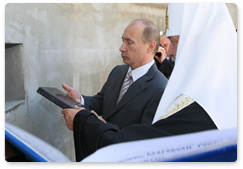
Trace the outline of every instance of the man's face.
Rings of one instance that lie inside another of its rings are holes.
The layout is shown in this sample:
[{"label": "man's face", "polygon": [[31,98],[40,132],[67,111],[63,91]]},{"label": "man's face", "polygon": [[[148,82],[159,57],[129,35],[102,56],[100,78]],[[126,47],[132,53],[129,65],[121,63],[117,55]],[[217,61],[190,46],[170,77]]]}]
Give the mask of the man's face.
[{"label": "man's face", "polygon": [[160,43],[164,48],[166,51],[167,52],[168,52],[170,45],[170,41],[166,36],[162,36],[160,39]]},{"label": "man's face", "polygon": [[179,36],[171,36],[169,37],[168,37],[171,43],[170,42],[170,46],[167,54],[169,56],[167,57],[172,57],[176,58],[177,49],[179,40]]},{"label": "man's face", "polygon": [[122,36],[123,43],[122,44],[120,48],[122,59],[123,57],[123,62],[130,66],[133,70],[134,69],[143,65],[146,59],[148,44],[149,43],[145,43],[142,39],[142,32],[144,29],[144,25],[137,23],[136,23],[128,26],[125,30]]}]

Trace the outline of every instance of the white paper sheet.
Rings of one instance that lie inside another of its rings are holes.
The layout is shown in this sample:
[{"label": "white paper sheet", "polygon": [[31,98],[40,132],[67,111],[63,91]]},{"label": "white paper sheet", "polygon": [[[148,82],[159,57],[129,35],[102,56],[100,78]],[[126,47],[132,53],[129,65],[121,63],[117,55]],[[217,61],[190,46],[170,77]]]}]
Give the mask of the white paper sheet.
[{"label": "white paper sheet", "polygon": [[61,152],[56,148],[46,142],[35,136],[13,125],[6,122],[5,123],[5,131],[9,133],[11,136],[12,141],[18,140],[19,141],[20,141],[22,146],[28,147],[31,151],[32,154],[27,154],[29,155],[38,156],[48,162],[70,162],[70,160]]},{"label": "white paper sheet", "polygon": [[190,134],[160,138],[129,142],[116,144],[105,147],[98,150],[83,160],[81,162],[150,162],[167,161],[196,154],[213,150],[227,146],[237,144],[237,127],[232,129],[222,130],[214,130],[206,131]]}]

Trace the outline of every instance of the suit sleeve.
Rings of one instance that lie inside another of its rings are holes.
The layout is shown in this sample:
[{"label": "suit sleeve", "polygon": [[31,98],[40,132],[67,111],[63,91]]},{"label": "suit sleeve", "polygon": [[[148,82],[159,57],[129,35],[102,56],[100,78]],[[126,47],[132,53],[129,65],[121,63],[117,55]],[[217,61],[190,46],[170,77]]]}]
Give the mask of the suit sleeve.
[{"label": "suit sleeve", "polygon": [[125,128],[120,129],[114,125],[105,124],[97,119],[95,115],[92,114],[85,110],[80,111],[75,117],[74,122],[74,140],[75,144],[76,160],[80,161],[87,156],[94,152],[98,149],[105,146],[116,143],[138,140],[175,135],[196,132],[206,130],[215,129],[217,128],[214,123],[208,115],[197,103],[194,103],[179,112],[165,119],[159,121],[152,125],[138,124],[129,126]]},{"label": "suit sleeve", "polygon": [[145,109],[144,108],[144,112],[141,120],[141,124],[152,124],[153,119],[159,103],[160,101],[160,99],[163,93],[163,91],[158,91],[156,95],[155,94],[149,102],[148,100],[148,102]]},{"label": "suit sleeve", "polygon": [[165,60],[158,66],[160,67],[158,67],[161,72],[165,75],[168,80],[172,72],[174,67],[174,63],[173,63],[167,59],[163,59]]},{"label": "suit sleeve", "polygon": [[94,96],[83,96],[83,97],[85,101],[85,106],[84,104],[85,108],[86,108],[90,110],[94,110],[97,114],[101,115],[102,114],[101,111],[102,113],[103,103],[103,97],[106,86],[106,82],[99,93],[98,93]]}]

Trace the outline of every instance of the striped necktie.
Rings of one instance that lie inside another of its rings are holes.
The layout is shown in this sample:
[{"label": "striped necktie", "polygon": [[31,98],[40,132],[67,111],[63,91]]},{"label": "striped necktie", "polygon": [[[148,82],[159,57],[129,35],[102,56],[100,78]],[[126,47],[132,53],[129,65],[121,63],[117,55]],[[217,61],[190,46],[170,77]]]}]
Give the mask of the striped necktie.
[{"label": "striped necktie", "polygon": [[121,89],[120,92],[120,93],[117,103],[119,102],[124,95],[128,89],[129,87],[133,82],[131,71],[129,71],[126,76]]}]

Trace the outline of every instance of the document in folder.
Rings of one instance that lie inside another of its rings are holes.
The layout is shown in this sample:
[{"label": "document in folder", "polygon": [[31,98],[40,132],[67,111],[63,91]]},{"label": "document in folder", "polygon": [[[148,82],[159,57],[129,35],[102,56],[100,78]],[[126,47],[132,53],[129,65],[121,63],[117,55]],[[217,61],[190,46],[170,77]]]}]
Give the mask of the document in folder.
[{"label": "document in folder", "polygon": [[73,99],[68,96],[60,90],[56,88],[50,87],[38,87],[40,88],[36,91],[40,94],[49,100],[57,105],[63,109],[68,108],[73,108],[74,106],[80,104]]}]

